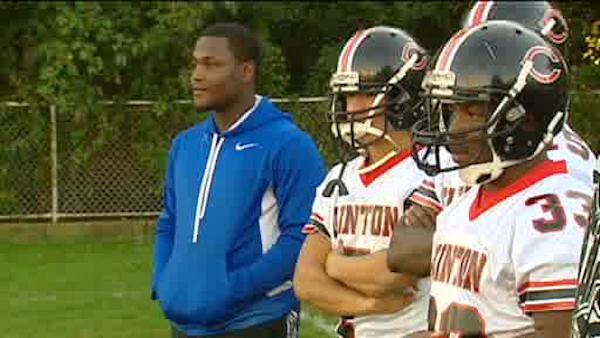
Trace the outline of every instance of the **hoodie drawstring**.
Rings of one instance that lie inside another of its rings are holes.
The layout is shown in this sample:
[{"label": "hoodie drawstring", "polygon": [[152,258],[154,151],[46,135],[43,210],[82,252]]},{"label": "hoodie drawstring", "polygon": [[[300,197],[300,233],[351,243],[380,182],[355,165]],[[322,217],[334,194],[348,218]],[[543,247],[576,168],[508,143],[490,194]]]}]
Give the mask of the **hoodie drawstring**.
[{"label": "hoodie drawstring", "polygon": [[219,153],[226,138],[221,137],[217,134],[213,134],[211,146],[209,155],[204,172],[201,184],[196,208],[194,228],[192,242],[196,243],[198,239],[199,227],[201,222],[204,217],[214,174]]}]

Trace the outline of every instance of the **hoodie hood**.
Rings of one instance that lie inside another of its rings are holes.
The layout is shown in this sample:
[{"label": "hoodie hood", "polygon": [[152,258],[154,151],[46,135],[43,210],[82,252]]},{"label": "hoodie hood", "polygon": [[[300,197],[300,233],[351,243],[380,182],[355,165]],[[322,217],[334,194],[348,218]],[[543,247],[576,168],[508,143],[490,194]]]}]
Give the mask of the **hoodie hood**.
[{"label": "hoodie hood", "polygon": [[231,136],[240,134],[257,128],[276,120],[283,119],[287,119],[291,120],[291,116],[278,110],[266,96],[255,95],[255,104],[238,119],[227,131],[220,133],[216,123],[215,116],[216,112],[212,111],[210,114],[208,126],[208,131],[212,133],[220,134],[223,136]]}]

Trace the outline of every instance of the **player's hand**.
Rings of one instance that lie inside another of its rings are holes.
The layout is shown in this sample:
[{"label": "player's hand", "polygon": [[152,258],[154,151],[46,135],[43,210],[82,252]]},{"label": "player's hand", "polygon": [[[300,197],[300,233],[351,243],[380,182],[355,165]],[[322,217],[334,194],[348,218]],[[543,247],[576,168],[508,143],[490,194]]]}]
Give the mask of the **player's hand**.
[{"label": "player's hand", "polygon": [[403,220],[404,226],[420,227],[427,229],[435,230],[436,219],[438,214],[434,209],[422,206],[417,204],[413,204],[407,211],[403,216]]}]

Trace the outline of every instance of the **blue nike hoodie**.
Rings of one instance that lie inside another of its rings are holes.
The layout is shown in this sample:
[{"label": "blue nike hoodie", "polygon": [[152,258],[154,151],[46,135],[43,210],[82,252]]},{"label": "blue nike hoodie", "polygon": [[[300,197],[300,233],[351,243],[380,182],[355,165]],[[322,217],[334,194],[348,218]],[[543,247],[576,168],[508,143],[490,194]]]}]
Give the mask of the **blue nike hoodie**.
[{"label": "blue nike hoodie", "polygon": [[256,96],[256,104],[225,132],[220,134],[212,112],[207,120],[179,134],[172,143],[169,154],[164,191],[164,209],[157,223],[152,291],[153,298],[158,300],[165,315],[177,328],[189,335],[207,335],[220,334],[255,326],[284,316],[292,310],[299,311],[299,303],[293,293],[292,282],[295,265],[304,237],[300,230],[308,220],[317,187],[325,175],[324,163],[312,139],[295,125],[289,114],[281,112],[265,97]]}]

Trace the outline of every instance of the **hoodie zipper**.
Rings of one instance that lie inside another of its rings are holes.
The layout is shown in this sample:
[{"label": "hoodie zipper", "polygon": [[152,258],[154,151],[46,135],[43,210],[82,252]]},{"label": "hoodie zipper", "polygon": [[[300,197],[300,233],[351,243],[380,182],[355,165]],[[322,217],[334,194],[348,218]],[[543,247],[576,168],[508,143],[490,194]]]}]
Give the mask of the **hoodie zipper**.
[{"label": "hoodie zipper", "polygon": [[[202,180],[197,203],[194,222],[194,229],[191,242],[196,243],[198,239],[199,227],[205,215],[207,205],[217,161],[220,151],[225,140],[225,136],[221,136],[217,133],[213,133],[210,152],[205,169]],[[235,129],[245,121],[258,106],[262,98],[261,96],[255,95],[255,102],[252,108],[246,112],[231,126],[226,130],[229,132]]]},{"label": "hoodie zipper", "polygon": [[219,153],[226,138],[214,133],[212,139],[211,146],[207,163],[204,172],[199,192],[195,215],[194,231],[193,232],[192,242],[196,243],[198,239],[199,227],[205,215],[207,205],[213,179]]}]

